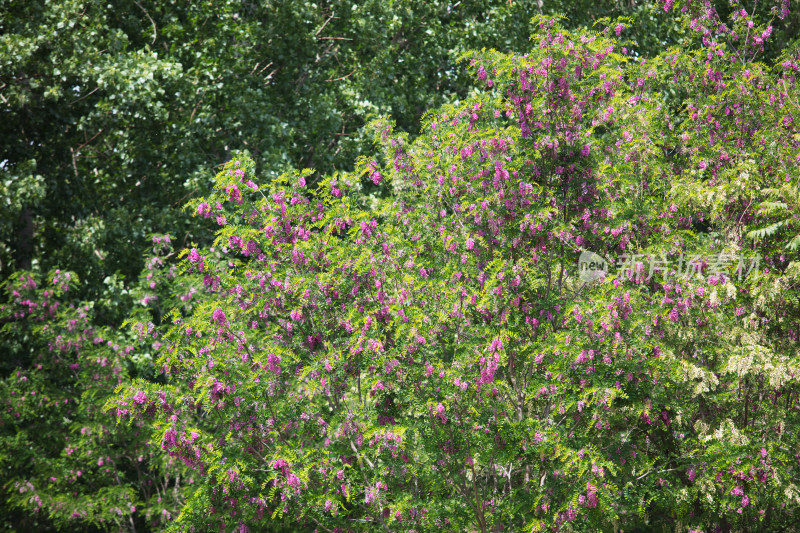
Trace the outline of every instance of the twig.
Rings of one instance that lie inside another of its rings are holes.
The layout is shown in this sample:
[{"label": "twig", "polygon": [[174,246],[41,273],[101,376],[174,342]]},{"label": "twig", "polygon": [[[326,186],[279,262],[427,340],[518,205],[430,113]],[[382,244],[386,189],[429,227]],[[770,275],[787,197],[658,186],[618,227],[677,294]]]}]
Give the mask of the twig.
[{"label": "twig", "polygon": [[75,148],[70,147],[70,149],[72,157],[72,162],[75,176],[77,177],[78,173],[76,161],[76,153],[74,149]]},{"label": "twig", "polygon": [[144,13],[150,21],[153,27],[154,33],[153,39],[151,43],[152,44],[154,44],[156,40],[157,34],[157,28],[156,24],[145,8],[136,0],[134,0],[134,2]]},{"label": "twig", "polygon": [[327,79],[326,82],[331,82],[343,80],[351,76],[356,70],[354,69],[351,73],[345,76],[339,78],[333,79]]},{"label": "twig", "polygon": [[740,217],[737,223],[740,224],[744,215],[746,214],[746,212],[749,208],[752,203],[752,198],[751,198],[748,204],[745,208]]},{"label": "twig", "polygon": [[99,135],[102,133],[103,129],[101,128],[94,136],[86,141],[81,145],[80,145],[76,151],[76,152],[79,151],[87,145],[92,141]]},{"label": "twig", "polygon": [[781,78],[781,82],[783,85],[786,92],[787,99],[789,99],[794,105],[798,110],[800,110],[800,106],[793,100],[789,94],[789,90],[787,86],[786,85],[785,79]]},{"label": "twig", "polygon": [[199,106],[202,102],[202,97],[196,104],[190,116],[190,118],[189,122],[191,123]]},{"label": "twig", "polygon": [[335,19],[335,12],[332,12],[332,14],[325,22],[315,33],[314,35],[317,36],[334,17]]},{"label": "twig", "polygon": [[322,58],[326,56],[329,51],[330,51],[334,44],[335,43],[330,43],[322,54],[323,55],[318,55],[315,60],[315,63],[318,63]]},{"label": "twig", "polygon": [[[257,72],[260,74],[267,68],[273,64],[273,62],[269,62],[268,64],[261,68],[262,69]],[[255,73],[258,68],[260,64],[260,62],[259,61],[251,71],[250,73],[251,75]]]},{"label": "twig", "polygon": [[350,442],[351,448],[356,455],[359,461],[359,463],[362,459],[366,461],[369,466],[374,469],[374,465],[368,458],[364,456],[364,457],[359,453],[352,440],[350,440]]},{"label": "twig", "polygon": [[[673,468],[671,469],[667,469],[655,472],[659,474],[674,471],[679,469],[677,468]],[[643,478],[652,473],[654,472],[651,470],[640,476],[635,479],[639,480]]]},{"label": "twig", "polygon": [[97,87],[88,93],[78,98],[70,103],[69,105],[71,105],[89,96],[95,92],[99,89],[99,86]]},{"label": "twig", "polygon": [[102,133],[103,129],[101,128],[94,136],[83,143],[77,149],[70,147],[71,157],[72,155],[72,161],[74,173],[76,177],[78,176],[77,161],[78,154],[80,151],[82,149],[98,136]]}]

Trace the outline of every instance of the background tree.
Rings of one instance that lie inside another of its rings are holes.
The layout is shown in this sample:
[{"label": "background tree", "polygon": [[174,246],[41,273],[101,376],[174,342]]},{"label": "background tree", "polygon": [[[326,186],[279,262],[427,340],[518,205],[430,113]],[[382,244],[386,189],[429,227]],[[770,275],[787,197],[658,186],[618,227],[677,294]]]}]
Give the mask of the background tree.
[{"label": "background tree", "polygon": [[[139,272],[138,261],[150,233],[173,233],[184,243],[198,238],[175,208],[210,184],[210,169],[227,159],[232,149],[249,149],[259,166],[273,177],[290,168],[314,168],[320,176],[337,169],[346,171],[370,143],[363,128],[369,114],[391,115],[401,131],[416,132],[423,111],[465,97],[471,86],[454,58],[468,49],[526,50],[530,32],[528,21],[534,14],[565,12],[570,27],[589,26],[601,16],[630,16],[627,34],[633,51],[647,58],[670,44],[697,38],[657,3],[435,1],[431,2],[320,2],[288,1],[195,3],[118,1],[6,2],[1,3],[0,89],[3,97],[1,193],[5,203],[0,229],[0,275],[37,264],[43,273],[54,267],[75,271],[84,282],[80,293],[98,301],[110,288],[100,282],[116,272],[129,279]],[[799,24],[797,12],[776,21],[765,57],[773,60]],[[99,318],[111,323],[125,313],[98,307]],[[721,1],[712,5],[725,16],[734,8]],[[767,14],[772,5],[763,1],[757,8]]]},{"label": "background tree", "polygon": [[[91,303],[82,302],[74,295],[79,282],[74,273],[56,270],[43,277],[22,273],[3,285],[4,300],[0,307],[0,349],[4,355],[0,364],[4,378],[0,383],[0,450],[0,466],[6,510],[2,528],[20,531],[129,531],[158,530],[177,515],[187,496],[194,490],[194,478],[185,466],[172,458],[160,456],[149,444],[150,431],[142,419],[128,428],[117,427],[114,417],[100,409],[119,384],[137,376],[157,380],[151,354],[160,347],[156,340],[144,337],[137,343],[126,331],[96,326]],[[157,316],[159,306],[191,308],[193,290],[180,291],[181,282],[173,282],[175,269],[165,262],[171,251],[169,236],[155,236],[140,287],[133,287],[133,309],[145,307]]]}]

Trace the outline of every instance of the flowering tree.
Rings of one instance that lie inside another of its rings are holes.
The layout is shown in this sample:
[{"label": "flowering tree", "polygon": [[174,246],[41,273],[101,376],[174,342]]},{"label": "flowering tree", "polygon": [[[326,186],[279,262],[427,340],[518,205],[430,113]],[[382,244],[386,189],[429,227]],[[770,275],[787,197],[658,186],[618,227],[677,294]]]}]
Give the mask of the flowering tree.
[{"label": "flowering tree", "polygon": [[[466,53],[470,68],[454,75],[448,59],[453,50],[493,43],[504,51],[520,47],[534,3],[441,2],[288,2],[286,6],[223,4],[141,6],[120,18],[111,6],[65,2],[18,4],[4,18],[2,87],[7,112],[0,186],[0,273],[22,268],[4,284],[0,310],[0,529],[209,530],[614,530],[790,530],[798,520],[797,353],[800,312],[800,219],[797,48],[784,48],[800,21],[786,0],[742,6],[736,1],[643,1],[612,9],[632,18],[600,21],[599,32],[566,31],[552,20],[537,20],[531,54]],[[202,187],[209,162],[246,137],[254,156],[234,159],[218,177],[214,193],[191,204],[198,221],[191,226],[171,205]],[[366,151],[364,121],[368,112],[392,110],[398,120],[375,123],[376,153],[358,161],[356,172],[316,178],[333,168],[351,168],[355,153]],[[603,3],[580,1],[545,6],[569,9],[571,28],[613,11]],[[415,128],[422,108],[467,95],[468,72],[485,92],[427,114],[418,139],[397,134]],[[151,226],[200,239],[177,257],[169,237],[147,235]],[[110,272],[135,273],[142,243],[153,241],[139,282],[125,284]],[[317,168],[271,181],[273,175],[302,162]],[[133,332],[114,328],[132,307]],[[271,40],[277,28],[289,38]]]},{"label": "flowering tree", "polygon": [[[3,378],[0,382],[1,413],[0,417],[0,466],[3,470],[3,486],[7,508],[14,510],[3,518],[22,530],[35,531],[93,529],[121,531],[156,530],[171,520],[192,490],[193,476],[182,464],[147,447],[150,431],[139,421],[129,427],[116,426],[114,417],[100,409],[119,384],[138,376],[155,377],[149,352],[159,345],[151,339],[134,342],[127,333],[97,326],[92,307],[73,298],[78,279],[74,273],[55,270],[41,277],[31,273],[20,273],[3,285],[4,302],[0,307],[0,322]],[[152,312],[158,299],[156,282],[171,278],[162,258],[170,252],[169,237],[154,237],[152,255],[147,262],[147,272],[134,292]],[[169,291],[176,296],[177,282]]]},{"label": "flowering tree", "polygon": [[[611,530],[660,525],[698,530],[786,528],[795,522],[798,502],[797,410],[798,268],[792,215],[800,149],[794,118],[798,55],[788,52],[774,73],[753,61],[771,30],[738,10],[725,26],[715,11],[687,2],[683,21],[698,34],[698,47],[674,48],[649,61],[630,58],[620,42],[625,22],[607,24],[601,33],[571,33],[552,20],[538,19],[533,51],[523,56],[481,51],[464,56],[487,92],[426,115],[421,135],[411,144],[385,120],[374,124],[381,157],[360,159],[355,173],[335,174],[310,187],[307,172],[285,175],[270,185],[259,184],[252,161],[242,156],[219,172],[213,194],[190,204],[197,214],[220,227],[213,248],[187,250],[178,278],[200,288],[193,309],[176,310],[163,322],[159,365],[169,377],[167,384],[141,380],[125,385],[106,406],[124,420],[151,420],[155,443],[203,477],[175,525],[181,530],[240,529],[269,522],[271,528],[322,530]],[[578,256],[589,250],[619,267],[590,281],[579,276]],[[387,199],[369,202],[358,192],[363,182],[388,188]],[[675,84],[685,92],[677,100],[665,89]]]}]

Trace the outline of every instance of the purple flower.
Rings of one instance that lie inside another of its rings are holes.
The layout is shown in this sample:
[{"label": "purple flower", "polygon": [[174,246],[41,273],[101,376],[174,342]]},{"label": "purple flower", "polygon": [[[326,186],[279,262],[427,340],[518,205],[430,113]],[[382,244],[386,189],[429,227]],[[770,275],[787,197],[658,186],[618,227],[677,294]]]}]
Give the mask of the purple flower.
[{"label": "purple flower", "polygon": [[189,259],[191,263],[197,263],[201,262],[202,259],[198,252],[196,248],[192,248],[192,249],[189,254]]},{"label": "purple flower", "polygon": [[212,316],[212,320],[223,326],[227,325],[228,323],[227,319],[223,310],[221,307],[217,307],[214,311]]},{"label": "purple flower", "polygon": [[298,490],[301,486],[301,482],[297,475],[293,473],[289,473],[287,476],[287,484],[292,487]]},{"label": "purple flower", "polygon": [[281,358],[274,354],[270,353],[268,356],[268,369],[277,375],[280,374],[281,370],[279,366],[277,366],[281,363]]},{"label": "purple flower", "polygon": [[596,494],[592,493],[588,495],[587,502],[587,507],[592,508],[596,508],[598,503],[598,499]]},{"label": "purple flower", "polygon": [[135,402],[136,403],[140,405],[145,403],[147,401],[147,397],[143,391],[139,390],[134,396],[133,398]]},{"label": "purple flower", "polygon": [[170,428],[165,434],[162,440],[162,449],[166,449],[175,445],[177,433],[174,429]]},{"label": "purple flower", "polygon": [[669,314],[669,319],[674,322],[678,322],[680,315],[678,311],[677,307],[674,307]]}]

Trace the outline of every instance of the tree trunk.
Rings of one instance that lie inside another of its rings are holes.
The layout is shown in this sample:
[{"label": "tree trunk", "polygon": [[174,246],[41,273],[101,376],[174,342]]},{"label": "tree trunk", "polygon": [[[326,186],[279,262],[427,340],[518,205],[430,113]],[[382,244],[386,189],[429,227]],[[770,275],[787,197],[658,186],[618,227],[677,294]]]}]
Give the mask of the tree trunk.
[{"label": "tree trunk", "polygon": [[33,215],[31,209],[27,207],[22,210],[19,219],[19,227],[15,263],[17,270],[29,270],[32,265],[32,260],[34,244],[34,232]]}]

